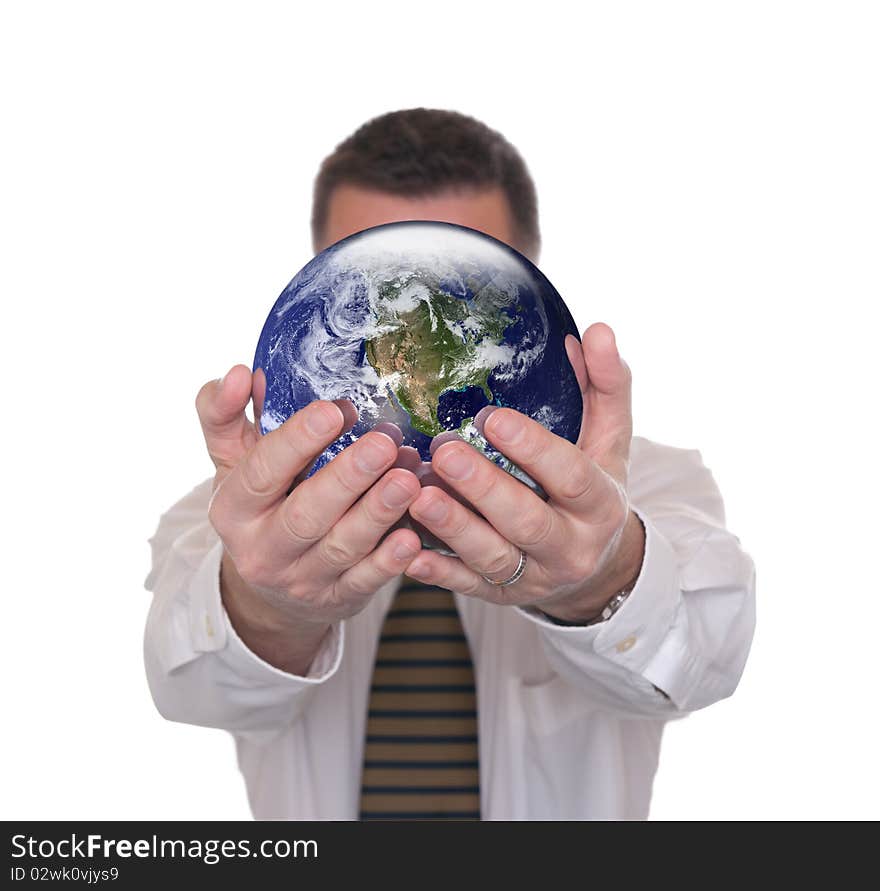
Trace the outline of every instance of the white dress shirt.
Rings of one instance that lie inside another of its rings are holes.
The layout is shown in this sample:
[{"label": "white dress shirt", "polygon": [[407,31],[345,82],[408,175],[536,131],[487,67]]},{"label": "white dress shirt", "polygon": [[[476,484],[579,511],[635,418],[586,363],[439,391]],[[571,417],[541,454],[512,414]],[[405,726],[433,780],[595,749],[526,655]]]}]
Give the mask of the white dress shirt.
[{"label": "white dress shirt", "polygon": [[[699,452],[668,447],[637,437],[632,442],[629,495],[646,529],[646,554],[632,595],[608,621],[588,627],[558,627],[530,608],[496,606],[456,594],[455,599],[473,656],[477,691],[481,809],[483,819],[634,819],[647,817],[665,722],[733,694],[741,675],[753,636],[755,617],[754,566],[725,525],[721,495]],[[223,545],[206,517],[212,482],[207,480],[163,514],[151,542],[153,565],[144,585],[154,593],[145,632],[145,664],[151,692],[160,714],[171,720],[224,729],[233,735],[253,814],[257,819],[357,819],[368,698],[379,632],[401,576],[382,586],[361,613],[332,627],[306,676],[291,675],[266,663],[248,649],[234,631],[221,602],[218,579]]]}]

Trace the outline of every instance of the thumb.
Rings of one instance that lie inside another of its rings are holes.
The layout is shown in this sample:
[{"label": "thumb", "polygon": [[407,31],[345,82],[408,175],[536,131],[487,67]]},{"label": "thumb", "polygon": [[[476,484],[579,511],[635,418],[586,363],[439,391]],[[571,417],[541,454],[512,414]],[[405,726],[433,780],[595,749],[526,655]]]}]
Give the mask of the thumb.
[{"label": "thumb", "polygon": [[252,396],[253,378],[247,366],[236,365],[221,379],[208,382],[200,390],[196,398],[196,407],[208,451],[221,479],[240,461],[256,441],[257,435],[254,426],[246,417],[245,409]]},{"label": "thumb", "polygon": [[583,353],[587,372],[588,384],[584,397],[585,405],[585,426],[582,449],[602,467],[620,481],[625,479],[632,434],[631,389],[631,373],[629,367],[620,356],[613,330],[603,323],[596,323],[585,331],[582,339]]}]

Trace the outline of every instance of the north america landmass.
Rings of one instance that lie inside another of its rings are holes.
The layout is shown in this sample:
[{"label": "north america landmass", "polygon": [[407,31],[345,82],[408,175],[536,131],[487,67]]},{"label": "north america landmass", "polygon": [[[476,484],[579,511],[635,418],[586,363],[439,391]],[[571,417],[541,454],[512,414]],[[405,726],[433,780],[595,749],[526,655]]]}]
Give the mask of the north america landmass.
[{"label": "north america landmass", "polygon": [[[490,404],[495,398],[489,385],[489,376],[494,369],[512,358],[512,348],[504,344],[504,333],[518,318],[508,313],[511,308],[511,296],[490,283],[465,282],[470,300],[447,293],[435,276],[427,274],[381,282],[374,306],[376,334],[365,341],[366,358],[379,376],[386,381],[400,405],[409,414],[412,428],[432,437],[446,430],[438,416],[440,397],[449,390],[463,391],[478,386]],[[522,306],[516,305],[515,312],[522,312]],[[462,427],[474,419],[467,418]]]}]

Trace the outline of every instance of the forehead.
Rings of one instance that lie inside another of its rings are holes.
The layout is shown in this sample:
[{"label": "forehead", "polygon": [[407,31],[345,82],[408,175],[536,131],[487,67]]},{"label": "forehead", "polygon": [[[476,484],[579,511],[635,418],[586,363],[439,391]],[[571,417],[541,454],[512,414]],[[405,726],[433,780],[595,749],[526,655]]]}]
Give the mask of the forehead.
[{"label": "forehead", "polygon": [[415,198],[399,196],[348,184],[341,184],[332,191],[328,205],[327,221],[321,242],[314,247],[320,250],[353,233],[379,224],[417,219],[423,219],[454,223],[476,229],[514,246],[514,229],[506,196],[500,188],[494,187],[478,191],[470,190],[445,191],[435,195]]}]

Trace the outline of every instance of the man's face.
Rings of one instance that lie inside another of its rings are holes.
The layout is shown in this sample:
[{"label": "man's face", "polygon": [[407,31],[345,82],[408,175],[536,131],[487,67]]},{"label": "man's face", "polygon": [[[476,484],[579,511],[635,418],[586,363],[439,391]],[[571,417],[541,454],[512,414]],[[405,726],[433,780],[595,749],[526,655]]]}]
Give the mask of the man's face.
[{"label": "man's face", "polygon": [[407,220],[433,220],[458,224],[484,232],[522,252],[536,263],[538,258],[529,254],[519,242],[506,196],[501,189],[494,187],[479,191],[451,191],[425,198],[408,198],[347,184],[336,186],[330,196],[327,219],[323,235],[314,245],[316,253],[351,234],[376,225]]}]

